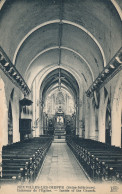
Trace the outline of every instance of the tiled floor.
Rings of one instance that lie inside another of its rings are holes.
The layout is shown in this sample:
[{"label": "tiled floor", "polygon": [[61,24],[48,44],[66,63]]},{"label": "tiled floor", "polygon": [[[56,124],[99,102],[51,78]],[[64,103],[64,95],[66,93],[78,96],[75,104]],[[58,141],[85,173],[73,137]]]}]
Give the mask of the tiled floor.
[{"label": "tiled floor", "polygon": [[36,182],[39,183],[45,182],[50,184],[51,183],[63,183],[66,181],[67,183],[67,181],[71,183],[71,182],[75,183],[74,182],[80,183],[84,182],[88,183],[89,181],[86,176],[84,172],[76,160],[74,156],[65,142],[53,142],[48,152],[46,157],[42,168],[40,172]]}]

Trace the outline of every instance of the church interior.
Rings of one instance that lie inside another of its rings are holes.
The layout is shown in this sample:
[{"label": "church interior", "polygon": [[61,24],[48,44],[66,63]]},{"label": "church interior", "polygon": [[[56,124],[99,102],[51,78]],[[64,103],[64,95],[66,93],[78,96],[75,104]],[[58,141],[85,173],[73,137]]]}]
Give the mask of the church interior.
[{"label": "church interior", "polygon": [[1,0],[0,3],[0,184],[24,182],[35,182],[40,183],[44,181],[49,183],[68,180],[75,182],[116,182],[121,184],[122,180],[122,71],[122,1],[120,0],[11,0]]}]

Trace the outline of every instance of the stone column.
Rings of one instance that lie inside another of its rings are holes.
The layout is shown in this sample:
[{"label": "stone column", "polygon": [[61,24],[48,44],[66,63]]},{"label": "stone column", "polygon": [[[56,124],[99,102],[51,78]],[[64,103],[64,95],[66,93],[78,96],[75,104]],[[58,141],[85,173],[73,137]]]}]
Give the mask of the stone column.
[{"label": "stone column", "polygon": [[99,136],[98,134],[99,138],[98,136],[99,141],[105,143],[105,110],[103,109],[99,109],[98,118],[98,122]]},{"label": "stone column", "polygon": [[121,135],[122,131],[122,125],[121,121],[122,117],[122,86],[121,71],[120,74],[118,76],[118,80],[116,84],[116,87],[114,92],[112,106],[112,110],[111,114],[112,118],[111,121],[112,121],[111,125],[112,133],[111,140],[111,144],[117,146],[117,147],[121,147],[121,145],[122,139],[121,141],[122,133]]},{"label": "stone column", "polygon": [[13,119],[13,143],[20,141],[19,125],[19,105],[18,96],[17,98],[16,94],[14,94],[14,100],[12,101],[12,105]]},{"label": "stone column", "polygon": [[78,104],[76,104],[76,135],[79,135],[79,111]]},{"label": "stone column", "polygon": [[33,124],[33,131],[34,129],[33,136],[35,137],[39,137],[40,133],[39,124],[39,113],[40,115],[39,110],[39,94],[37,90],[38,88],[36,85],[36,79],[33,84],[33,119],[32,124],[33,122],[32,126]]},{"label": "stone column", "polygon": [[13,143],[20,141],[20,137],[19,128],[19,115],[18,108],[15,110],[13,110],[14,117],[13,118]]},{"label": "stone column", "polygon": [[[3,146],[8,144],[8,112],[7,108],[5,104],[4,103],[1,107],[0,105],[0,176],[2,176],[2,148]],[[2,100],[1,97],[0,99]]]},{"label": "stone column", "polygon": [[2,177],[2,149],[0,147],[0,177]]},{"label": "stone column", "polygon": [[44,104],[42,100],[40,102],[40,135],[41,135],[45,134],[43,132],[43,110]]},{"label": "stone column", "polygon": [[85,103],[85,139],[88,139],[89,137],[90,123],[89,124],[90,120],[90,107],[88,97]]},{"label": "stone column", "polygon": [[114,98],[113,106],[111,114],[112,113],[111,117],[112,116],[111,122],[113,123],[111,123],[112,133],[111,140],[111,144],[118,147],[121,147],[121,119],[122,103],[120,98],[119,100],[119,96],[118,98]]},{"label": "stone column", "polygon": [[107,97],[105,101],[104,92],[103,87],[100,92],[100,102],[98,116],[98,127],[99,133],[98,137],[99,135],[98,139],[99,141],[105,143],[105,120],[106,108],[108,99]]},{"label": "stone column", "polygon": [[5,94],[4,83],[2,79],[0,77],[0,176],[2,176],[2,149],[3,145],[7,145],[8,143],[8,111],[6,101]]},{"label": "stone column", "polygon": [[83,127],[83,111],[82,100],[80,100],[79,103],[79,137],[82,137],[82,133],[84,128]]},{"label": "stone column", "polygon": [[1,78],[0,79],[0,150],[1,150],[3,145],[7,145],[8,143],[8,110],[6,102],[5,93],[4,84]]},{"label": "stone column", "polygon": [[96,129],[95,116],[95,108],[93,104],[92,103],[92,98],[90,101],[90,124],[89,137],[91,139],[96,140],[96,131],[95,133]]}]

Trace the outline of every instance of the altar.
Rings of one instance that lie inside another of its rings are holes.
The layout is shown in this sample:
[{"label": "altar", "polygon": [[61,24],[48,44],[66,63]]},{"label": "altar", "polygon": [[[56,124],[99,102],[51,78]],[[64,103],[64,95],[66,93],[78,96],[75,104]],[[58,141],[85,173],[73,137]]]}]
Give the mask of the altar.
[{"label": "altar", "polygon": [[55,126],[54,135],[54,139],[65,139],[66,132],[65,129],[65,123],[64,114],[61,110],[57,112],[55,116]]}]

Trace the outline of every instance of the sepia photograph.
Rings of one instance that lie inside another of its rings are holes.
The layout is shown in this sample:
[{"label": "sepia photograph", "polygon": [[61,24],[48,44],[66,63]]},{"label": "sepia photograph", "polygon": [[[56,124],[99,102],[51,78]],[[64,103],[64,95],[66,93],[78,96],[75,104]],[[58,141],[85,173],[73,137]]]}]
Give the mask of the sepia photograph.
[{"label": "sepia photograph", "polygon": [[111,193],[122,194],[122,0],[0,0],[0,194],[43,193],[60,194],[85,193],[107,194]]}]

